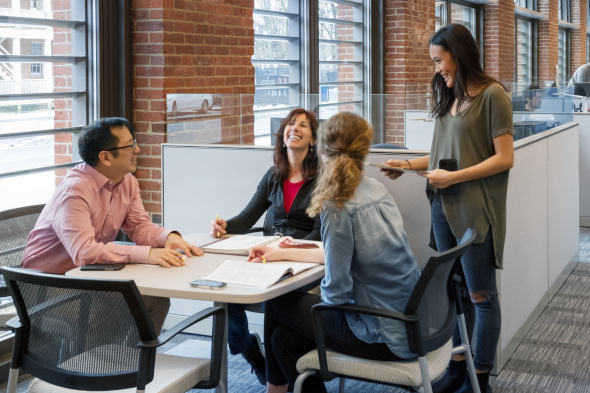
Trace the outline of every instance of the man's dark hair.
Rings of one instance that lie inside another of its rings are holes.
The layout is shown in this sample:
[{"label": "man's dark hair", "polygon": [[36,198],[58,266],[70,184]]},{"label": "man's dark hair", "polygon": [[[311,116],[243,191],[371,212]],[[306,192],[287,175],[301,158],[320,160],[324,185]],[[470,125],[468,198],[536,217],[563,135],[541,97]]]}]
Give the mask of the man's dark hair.
[{"label": "man's dark hair", "polygon": [[537,84],[532,84],[525,86],[523,90],[523,97],[527,99],[532,100],[535,96],[537,92],[538,91],[542,91],[540,86]]},{"label": "man's dark hair", "polygon": [[[111,132],[111,128],[116,127],[121,127],[126,126],[131,131],[130,123],[126,119],[117,117],[101,118],[88,125],[84,128],[78,141],[79,154],[87,165],[94,167],[99,163],[99,153],[105,150],[117,147],[119,141],[118,137]],[[119,155],[119,150],[113,150],[112,153],[115,158]]]}]

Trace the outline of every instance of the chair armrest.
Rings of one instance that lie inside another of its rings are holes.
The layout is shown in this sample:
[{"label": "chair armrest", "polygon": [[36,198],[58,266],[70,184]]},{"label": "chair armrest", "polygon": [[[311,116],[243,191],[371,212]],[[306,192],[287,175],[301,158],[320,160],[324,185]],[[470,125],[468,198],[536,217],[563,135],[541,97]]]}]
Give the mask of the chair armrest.
[{"label": "chair armrest", "polygon": [[354,305],[353,304],[347,305],[333,305],[322,302],[313,306],[312,311],[313,314],[320,313],[325,310],[330,311],[338,311],[358,313],[363,314],[397,320],[410,323],[414,323],[420,320],[422,316],[417,314],[413,315],[408,315],[379,308]]},{"label": "chair armrest", "polygon": [[261,232],[263,231],[263,227],[254,227],[250,229],[239,234],[243,235],[257,232]]},{"label": "chair armrest", "polygon": [[354,305],[331,305],[323,302],[313,306],[311,311],[314,330],[315,341],[317,346],[318,356],[320,367],[320,376],[325,381],[329,381],[335,378],[335,375],[329,372],[327,361],[325,341],[324,338],[324,330],[321,315],[322,311],[339,311],[357,313],[380,317],[397,320],[412,325],[413,330],[419,331],[419,322],[422,317],[421,315],[408,315],[379,308]]},{"label": "chair armrest", "polygon": [[154,340],[144,341],[139,342],[137,346],[141,348],[156,348],[166,343],[175,336],[191,326],[213,315],[218,315],[223,312],[223,308],[219,307],[210,307],[187,318],[163,333]]},{"label": "chair armrest", "polygon": [[6,322],[6,326],[14,330],[16,330],[22,328],[22,324],[18,316],[15,316]]}]

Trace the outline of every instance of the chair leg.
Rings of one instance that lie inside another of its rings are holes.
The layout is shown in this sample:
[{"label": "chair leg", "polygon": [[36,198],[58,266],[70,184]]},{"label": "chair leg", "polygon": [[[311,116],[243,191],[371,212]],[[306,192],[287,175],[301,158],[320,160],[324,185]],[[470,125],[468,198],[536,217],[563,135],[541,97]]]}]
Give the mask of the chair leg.
[{"label": "chair leg", "polygon": [[465,348],[464,354],[466,359],[466,363],[470,379],[472,384],[472,388],[474,393],[481,393],[479,387],[471,350],[469,340],[468,341],[467,329],[464,315],[458,315],[458,321],[461,339],[462,343]]},{"label": "chair leg", "polygon": [[307,370],[300,374],[297,379],[295,383],[293,392],[296,393],[301,393],[302,391],[302,386],[306,378],[315,374],[315,370]]},{"label": "chair leg", "polygon": [[338,393],[344,393],[345,389],[345,383],[346,379],[342,377],[340,377],[339,380],[339,386]]},{"label": "chair leg", "polygon": [[425,357],[420,357],[418,358],[422,379],[422,384],[425,393],[432,393],[432,389],[430,377],[428,367],[428,365]]},{"label": "chair leg", "polygon": [[7,387],[7,393],[16,393],[16,391],[18,380],[19,370],[18,368],[14,369],[11,368],[9,371],[9,377]]}]

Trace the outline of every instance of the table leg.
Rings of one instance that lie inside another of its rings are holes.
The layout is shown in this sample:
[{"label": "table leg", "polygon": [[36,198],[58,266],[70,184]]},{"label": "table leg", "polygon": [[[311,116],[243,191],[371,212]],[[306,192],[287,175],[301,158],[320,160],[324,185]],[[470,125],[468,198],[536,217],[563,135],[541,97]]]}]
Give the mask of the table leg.
[{"label": "table leg", "polygon": [[[222,355],[221,368],[221,372],[219,384],[216,389],[216,393],[228,393],[228,360],[227,353],[228,331],[228,321],[226,317],[223,341],[223,346],[224,350]],[[214,302],[214,307],[222,307],[227,310],[227,303]]]}]

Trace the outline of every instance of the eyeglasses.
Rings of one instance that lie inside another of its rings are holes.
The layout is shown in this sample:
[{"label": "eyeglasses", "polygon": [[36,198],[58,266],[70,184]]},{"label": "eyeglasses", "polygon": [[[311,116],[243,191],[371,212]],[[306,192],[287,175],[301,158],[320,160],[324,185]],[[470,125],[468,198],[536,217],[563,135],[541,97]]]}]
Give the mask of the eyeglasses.
[{"label": "eyeglasses", "polygon": [[105,151],[110,151],[132,147],[133,150],[135,150],[138,145],[136,140],[133,140],[133,144],[131,145],[130,145],[119,147],[107,149],[103,150]]}]

